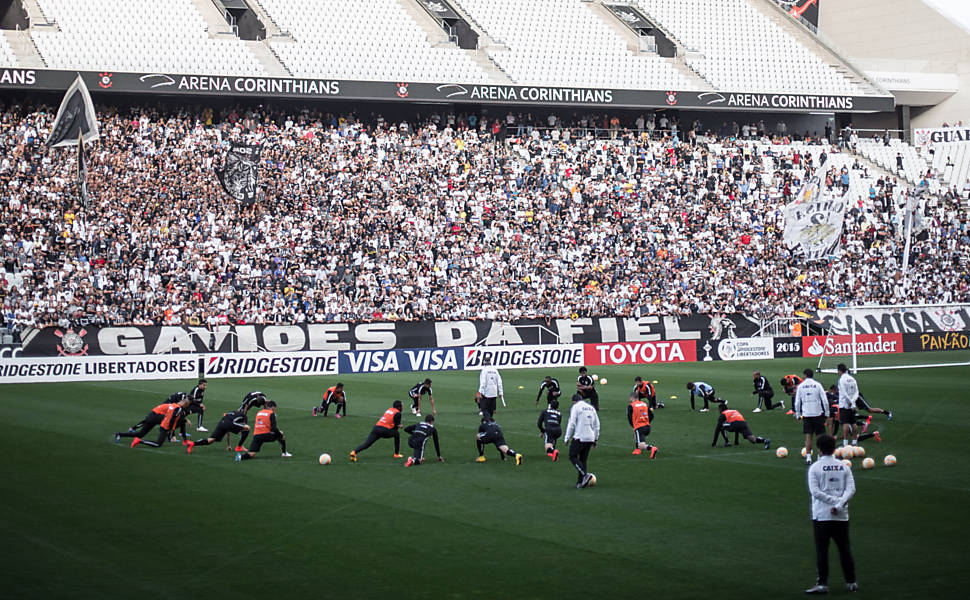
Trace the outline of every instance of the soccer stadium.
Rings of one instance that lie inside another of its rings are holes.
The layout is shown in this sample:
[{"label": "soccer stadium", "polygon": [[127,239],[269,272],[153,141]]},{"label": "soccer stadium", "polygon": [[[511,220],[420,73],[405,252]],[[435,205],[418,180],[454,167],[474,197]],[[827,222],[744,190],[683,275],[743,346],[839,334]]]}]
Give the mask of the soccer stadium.
[{"label": "soccer stadium", "polygon": [[9,419],[0,439],[4,592],[10,598],[169,597],[174,594],[240,598],[707,598],[718,593],[767,599],[814,595],[919,598],[964,598],[970,469],[960,458],[970,431],[970,40],[970,5],[960,0],[0,0],[0,407]]}]

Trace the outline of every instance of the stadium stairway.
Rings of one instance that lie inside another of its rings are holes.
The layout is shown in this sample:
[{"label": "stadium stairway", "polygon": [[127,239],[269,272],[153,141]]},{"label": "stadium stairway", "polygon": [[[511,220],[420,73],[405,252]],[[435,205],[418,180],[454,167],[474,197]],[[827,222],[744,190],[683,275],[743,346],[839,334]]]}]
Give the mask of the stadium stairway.
[{"label": "stadium stairway", "polygon": [[247,46],[255,57],[262,64],[266,71],[267,75],[274,77],[291,77],[292,73],[288,70],[273,50],[271,46],[261,41],[251,41],[244,40],[240,41]]},{"label": "stadium stairway", "polygon": [[211,0],[191,0],[195,7],[207,24],[209,37],[214,38],[225,36],[231,36],[235,37],[231,27],[221,12]]},{"label": "stadium stairway", "polygon": [[[639,41],[634,32],[628,27],[619,22],[610,10],[604,6],[602,1],[590,3],[589,7],[595,15],[609,26],[616,36],[624,40],[629,51],[635,54],[640,54]],[[682,44],[671,36],[667,36],[677,47],[677,58],[665,59],[688,80],[692,82],[694,88],[704,91],[712,91],[716,88],[694,70],[689,67],[683,60],[686,51]],[[657,27],[662,32],[667,35],[661,28]],[[642,11],[641,7],[636,8]]]},{"label": "stadium stairway", "polygon": [[447,33],[415,0],[396,0],[402,6],[408,14],[426,33],[430,44],[438,46],[445,46],[450,44]]},{"label": "stadium stairway", "polygon": [[248,5],[266,29],[266,37],[275,41],[289,39],[293,37],[287,32],[282,31],[278,25],[268,12],[264,8],[259,0],[247,0]]},{"label": "stadium stairway", "polygon": [[6,38],[11,48],[16,62],[14,66],[29,68],[45,68],[47,65],[30,36],[29,30],[22,30],[18,31],[10,30],[3,30],[2,33]]},{"label": "stadium stairway", "polygon": [[863,75],[861,70],[854,67],[824,40],[814,34],[803,25],[791,17],[777,4],[772,0],[749,0],[750,5],[764,15],[803,45],[811,49],[827,64],[831,66],[841,75],[846,78],[853,84],[862,88],[866,94],[889,95],[889,93]]}]

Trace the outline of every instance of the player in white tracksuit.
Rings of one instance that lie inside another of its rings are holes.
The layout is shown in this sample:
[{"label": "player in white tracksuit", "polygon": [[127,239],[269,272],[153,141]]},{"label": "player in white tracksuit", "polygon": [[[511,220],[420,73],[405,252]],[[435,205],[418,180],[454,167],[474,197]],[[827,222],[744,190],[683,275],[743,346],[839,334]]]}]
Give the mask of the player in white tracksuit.
[{"label": "player in white tracksuit", "polygon": [[812,502],[812,517],[816,550],[817,572],[817,584],[805,592],[811,594],[828,594],[828,550],[829,540],[833,540],[839,551],[841,564],[848,590],[854,591],[858,590],[849,540],[849,523],[848,504],[855,492],[854,478],[851,469],[833,457],[836,441],[834,437],[826,434],[819,437],[817,441],[820,458],[808,469],[808,485]]},{"label": "player in white tracksuit", "polygon": [[484,361],[485,363],[480,373],[480,383],[478,391],[479,397],[479,406],[482,416],[486,418],[492,418],[497,410],[496,399],[501,397],[504,404],[504,394],[502,378],[496,367],[490,365],[490,358],[486,357]]},{"label": "player in white tracksuit", "polygon": [[590,450],[595,446],[600,434],[600,423],[596,409],[579,395],[575,394],[572,398],[572,406],[564,440],[567,444],[572,437],[572,442],[569,446],[569,455],[570,461],[577,470],[578,474],[576,488],[586,487],[592,478],[587,468],[587,461]]}]

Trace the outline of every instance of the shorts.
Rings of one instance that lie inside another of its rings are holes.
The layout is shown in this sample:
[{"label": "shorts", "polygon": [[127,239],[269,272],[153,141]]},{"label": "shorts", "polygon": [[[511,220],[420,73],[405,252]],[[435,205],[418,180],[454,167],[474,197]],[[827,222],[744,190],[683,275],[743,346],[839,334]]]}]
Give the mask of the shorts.
[{"label": "shorts", "polygon": [[729,424],[726,430],[729,432],[733,432],[738,434],[741,436],[746,438],[753,435],[748,425],[745,421],[736,421]]},{"label": "shorts", "polygon": [[509,446],[503,436],[486,436],[478,439],[483,444],[493,444],[497,447],[504,446],[502,445]]},{"label": "shorts", "polygon": [[823,414],[818,416],[806,417],[803,418],[803,432],[806,434],[817,435],[821,435],[825,433],[825,426],[826,418]]},{"label": "shorts", "polygon": [[191,414],[199,414],[204,413],[203,403],[199,403],[191,402],[186,409],[186,413]]},{"label": "shorts", "polygon": [[240,433],[243,429],[233,424],[233,419],[229,417],[223,417],[218,423],[216,427],[209,437],[217,441],[221,441],[224,437],[226,435],[231,433],[236,434]]},{"label": "shorts", "polygon": [[637,444],[644,442],[646,437],[650,434],[651,427],[648,424],[647,426],[643,426],[634,430],[635,440]]},{"label": "shorts", "polygon": [[852,426],[856,424],[856,410],[844,408],[840,408],[838,412],[838,419],[841,425],[847,425]]},{"label": "shorts", "polygon": [[281,438],[276,434],[271,432],[271,433],[255,435],[249,449],[250,452],[255,453],[260,451],[262,444],[277,441]]},{"label": "shorts", "polygon": [[562,434],[561,428],[551,428],[547,427],[543,434],[544,438],[544,443],[553,444]]},{"label": "shorts", "polygon": [[856,410],[864,410],[871,413],[871,407],[862,395],[860,394],[856,401]]}]

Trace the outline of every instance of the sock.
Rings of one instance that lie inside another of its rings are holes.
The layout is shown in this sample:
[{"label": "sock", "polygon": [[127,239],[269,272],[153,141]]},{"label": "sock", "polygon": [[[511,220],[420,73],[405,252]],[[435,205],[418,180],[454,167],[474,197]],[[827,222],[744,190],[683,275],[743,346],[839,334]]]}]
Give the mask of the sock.
[{"label": "sock", "polygon": [[758,435],[755,439],[754,443],[759,443],[763,444],[765,440],[763,437],[759,436]]},{"label": "sock", "polygon": [[210,444],[209,439],[210,438],[207,438],[196,441],[195,444],[197,446],[203,446],[208,445]]},{"label": "sock", "polygon": [[857,440],[859,442],[873,438],[876,435],[873,433],[867,433],[859,436]]},{"label": "sock", "polygon": [[254,456],[249,454],[250,453],[243,453],[241,457],[241,460],[247,460],[255,458]]},{"label": "sock", "polygon": [[197,423],[197,429],[201,427],[202,427],[203,415],[205,413],[200,413],[198,414]]},{"label": "sock", "polygon": [[552,455],[554,451],[555,450],[551,447],[547,447],[546,450],[547,455]]},{"label": "sock", "polygon": [[479,454],[479,456],[484,456],[484,445],[479,441],[477,441],[477,446]]},{"label": "sock", "polygon": [[510,456],[514,457],[517,453],[513,450],[510,448],[508,448],[506,452],[507,455]]}]

